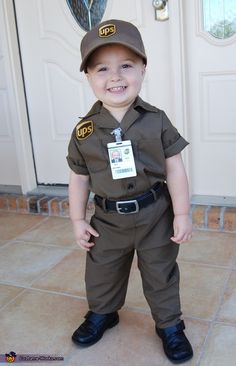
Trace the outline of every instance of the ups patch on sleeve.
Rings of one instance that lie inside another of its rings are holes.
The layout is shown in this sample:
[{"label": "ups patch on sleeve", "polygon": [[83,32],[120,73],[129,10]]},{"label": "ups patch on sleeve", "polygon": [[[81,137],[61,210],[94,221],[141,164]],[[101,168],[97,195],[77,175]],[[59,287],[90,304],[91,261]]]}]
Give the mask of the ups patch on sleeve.
[{"label": "ups patch on sleeve", "polygon": [[78,140],[82,140],[85,139],[90,136],[93,132],[93,121],[89,120],[90,121],[85,121],[79,124],[76,128],[76,137]]}]

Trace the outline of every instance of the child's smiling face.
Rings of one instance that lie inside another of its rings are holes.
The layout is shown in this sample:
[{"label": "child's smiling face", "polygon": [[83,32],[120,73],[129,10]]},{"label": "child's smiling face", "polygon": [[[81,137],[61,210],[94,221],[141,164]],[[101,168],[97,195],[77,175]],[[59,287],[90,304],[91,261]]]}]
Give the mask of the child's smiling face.
[{"label": "child's smiling face", "polygon": [[137,55],[126,47],[121,45],[112,44],[101,47],[93,53],[89,61],[87,69],[87,77],[94,93],[98,99],[102,102],[104,107],[111,111],[119,109],[127,110],[134,101],[140,91],[145,73],[145,66],[141,57]]}]

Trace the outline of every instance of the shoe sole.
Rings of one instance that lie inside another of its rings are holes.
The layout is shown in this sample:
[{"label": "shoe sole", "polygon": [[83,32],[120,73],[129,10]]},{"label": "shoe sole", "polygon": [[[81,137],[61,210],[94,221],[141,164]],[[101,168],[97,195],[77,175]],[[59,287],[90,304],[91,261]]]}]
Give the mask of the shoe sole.
[{"label": "shoe sole", "polygon": [[191,356],[184,358],[186,359],[178,360],[173,360],[167,356],[168,360],[172,362],[174,364],[179,364],[184,363],[190,360],[193,356],[192,354]]},{"label": "shoe sole", "polygon": [[103,335],[107,329],[110,329],[117,325],[119,323],[119,319],[116,319],[116,320],[107,326],[107,327],[101,335],[93,341],[88,343],[82,343],[78,341],[72,337],[73,342],[77,345],[82,346],[80,347],[85,348],[93,345],[99,341],[103,336]]}]

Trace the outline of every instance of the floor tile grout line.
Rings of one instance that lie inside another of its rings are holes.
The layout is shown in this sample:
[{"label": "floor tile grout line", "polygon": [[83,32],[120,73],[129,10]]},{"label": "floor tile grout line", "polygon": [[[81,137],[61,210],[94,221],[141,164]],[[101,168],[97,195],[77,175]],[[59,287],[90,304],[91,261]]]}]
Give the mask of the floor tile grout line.
[{"label": "floor tile grout line", "polygon": [[0,252],[3,248],[7,248],[6,247],[11,245],[12,241],[10,239],[9,241],[1,246],[0,247]]},{"label": "floor tile grout line", "polygon": [[[86,296],[76,295],[71,294],[69,293],[56,291],[29,286],[23,285],[15,284],[8,282],[0,281],[0,285],[9,286],[21,289],[23,290],[13,298],[8,304],[13,301],[25,291],[34,291],[58,295],[69,297],[81,300],[86,300]],[[214,318],[215,319],[209,319],[197,317],[189,315],[184,315],[184,319],[194,320],[214,325],[217,324],[236,327],[236,323],[232,323],[218,320]],[[149,309],[146,309],[138,307],[136,308],[132,306],[126,305],[122,306],[122,310],[126,310],[132,312],[145,314],[150,315],[150,313]],[[1,311],[5,306],[5,305],[0,309]]]},{"label": "floor tile grout line", "polygon": [[15,239],[11,241],[7,244],[24,244],[29,246],[36,245],[34,246],[44,247],[55,248],[60,249],[71,250],[75,249],[72,247],[68,247],[65,245],[56,245],[58,246],[51,244],[45,243],[34,241],[33,240],[29,241]]},{"label": "floor tile grout line", "polygon": [[[67,252],[58,262],[54,263],[49,267],[42,273],[36,278],[32,281],[31,281],[29,285],[32,287],[33,284],[37,281],[39,281],[45,276],[58,265],[68,256],[72,254],[73,250],[65,248],[59,248],[61,249],[65,249]],[[38,246],[40,246],[39,244]]]},{"label": "floor tile grout line", "polygon": [[[4,305],[1,307],[0,308],[0,313],[5,310],[5,308],[15,301],[15,300],[25,292],[26,292],[27,289],[23,287],[17,287],[22,289],[23,290],[18,293],[20,294],[18,294],[8,302]],[[3,284],[8,286],[10,285],[8,284]],[[0,284],[2,284],[1,281]],[[18,286],[13,286],[16,287]]]},{"label": "floor tile grout line", "polygon": [[185,263],[199,265],[205,267],[207,267],[219,269],[232,270],[236,270],[233,268],[232,267],[236,265],[233,262],[232,264],[228,266],[218,265],[217,264],[215,265],[211,263],[206,263],[199,261],[190,260],[177,259],[177,262],[180,263]]},{"label": "floor tile grout line", "polygon": [[80,300],[86,300],[86,294],[85,296],[75,295],[69,293],[63,292],[61,292],[50,290],[34,287],[30,287],[29,290],[37,291],[40,292],[49,293],[51,294],[64,296],[69,297]]},{"label": "floor tile grout line", "polygon": [[[54,263],[50,266],[44,271],[36,278],[28,284],[31,286],[34,282],[39,280],[50,271],[59,264],[68,256],[73,252],[73,249],[71,248],[59,247],[55,247],[58,249],[63,250],[66,252],[64,256],[61,258],[60,258],[58,262]],[[45,246],[32,242],[33,243],[22,242],[25,244],[29,246],[30,246],[34,245],[39,247],[43,247],[47,248],[47,246]],[[18,241],[15,241],[11,244],[15,243],[18,245],[16,242]],[[54,248],[54,246],[50,246],[50,248]]]},{"label": "floor tile grout line", "polygon": [[[58,295],[75,298],[77,299],[86,300],[86,295],[84,296],[78,295],[74,295],[69,293],[56,291],[52,290],[39,288],[31,286],[23,285],[16,284],[5,281],[0,281],[0,285],[10,286],[18,288],[22,288],[24,290],[30,290],[40,292],[53,294]],[[222,321],[218,321],[214,319],[209,319],[197,317],[189,315],[185,315],[184,318],[186,319],[200,321],[204,322],[209,324],[213,322],[220,324],[230,325],[234,326],[234,324],[232,323],[227,323]],[[141,313],[145,314],[150,315],[150,311],[149,309],[145,309],[143,308],[130,306],[125,304],[122,308],[122,310],[125,310],[137,313]]]},{"label": "floor tile grout line", "polygon": [[[86,300],[86,295],[84,296],[78,295],[74,295],[69,293],[56,291],[52,290],[39,288],[31,286],[15,284],[5,281],[0,281],[0,285],[10,286],[22,289],[23,291],[20,292],[16,297],[21,294],[25,290],[37,291],[38,292],[47,293],[64,296],[74,298],[81,300]],[[189,315],[185,315],[184,318],[186,319],[200,321],[210,324],[213,323],[222,324],[230,326],[236,326],[236,324],[231,323],[217,320],[215,318],[213,319],[209,319],[197,317]],[[137,308],[132,306],[127,305],[125,304],[122,308],[122,310],[126,310],[132,312],[145,314],[150,315],[150,311],[151,310],[138,307]]]},{"label": "floor tile grout line", "polygon": [[230,279],[231,276],[234,271],[232,268],[230,269],[229,269],[227,277],[225,280],[224,284],[222,288],[221,293],[219,297],[219,301],[218,308],[216,311],[214,319],[215,323],[216,322],[220,313],[224,300],[225,293],[228,287],[228,286]]},{"label": "floor tile grout line", "polygon": [[[229,267],[225,267],[214,265],[205,265],[204,263],[204,266],[221,269],[225,269],[228,274],[226,277],[225,281],[220,294],[219,297],[218,307],[213,318],[210,322],[209,328],[205,339],[202,345],[196,365],[196,366],[200,366],[205,354],[206,354],[207,346],[211,337],[214,326],[220,322],[217,322],[217,318],[223,303],[224,295],[226,289],[231,275],[234,272],[235,268],[235,262],[236,260],[234,259]],[[226,324],[223,321],[222,324]]]},{"label": "floor tile grout line", "polygon": [[[23,243],[27,245],[32,246],[34,245],[39,247],[50,248],[54,248],[58,249],[63,250],[66,252],[65,254],[58,262],[54,263],[42,273],[29,284],[30,286],[34,284],[36,280],[37,281],[38,281],[45,276],[48,272],[52,270],[59,264],[68,256],[72,254],[74,249],[72,248],[62,247],[64,246],[58,247],[52,246],[42,245],[38,243],[32,242],[26,242],[20,241],[21,245]],[[16,243],[17,246],[17,240],[7,244],[9,245],[9,246],[14,243]]]},{"label": "floor tile grout line", "polygon": [[236,323],[232,323],[225,321],[216,320],[214,323],[216,325],[221,325],[231,327],[236,327]]},{"label": "floor tile grout line", "polygon": [[147,308],[148,309],[137,307],[139,308],[135,308],[135,307],[124,304],[124,305],[121,310],[125,310],[136,313],[150,315],[151,317],[151,313],[149,309]]},{"label": "floor tile grout line", "polygon": [[[72,255],[70,254],[74,251],[73,250],[69,248],[60,247],[60,249],[65,251],[66,252],[65,255],[61,258],[60,258],[58,262],[54,263],[50,266],[44,271],[36,278],[31,281],[28,286],[31,287],[35,282],[40,280],[42,278],[50,271],[63,261],[67,256]],[[11,282],[5,281],[3,283],[6,284],[11,284],[9,285],[17,286],[17,284]],[[24,243],[29,246],[32,245],[32,244],[28,243]],[[39,243],[38,245],[37,243],[36,245],[40,247]],[[2,283],[2,281],[0,279],[0,283]],[[35,245],[34,243],[33,244],[34,246]]]},{"label": "floor tile grout line", "polygon": [[[11,239],[1,246],[0,249],[4,248],[9,245],[17,242],[22,244],[23,243],[27,245],[36,245],[46,247],[56,248],[61,249],[72,250],[81,251],[81,254],[85,252],[75,244],[70,245],[72,246],[61,245],[50,243],[43,242],[39,241],[30,240],[26,240],[23,238],[18,238],[16,237],[15,239]],[[235,260],[229,265],[223,265],[210,263],[202,262],[201,260],[183,259],[177,259],[178,263],[186,263],[191,264],[200,265],[204,267],[208,267],[222,269],[229,269],[236,270],[235,266],[236,262]]]},{"label": "floor tile grout line", "polygon": [[[6,242],[8,243],[2,244],[4,245],[0,247],[0,249],[13,242],[25,243],[30,245],[34,244],[43,246],[48,247],[59,248],[63,248],[73,250],[81,251],[81,253],[85,253],[84,252],[76,243],[70,244],[67,247],[67,244],[60,244],[49,242],[51,243],[34,240],[33,239],[29,240],[24,238],[18,238],[16,237],[15,239],[11,239]],[[212,267],[213,268],[226,269],[231,268],[232,264],[228,265],[223,265],[210,263],[202,262],[201,260],[183,259],[178,258],[177,261],[180,263],[186,263],[199,265]],[[235,262],[233,262],[233,266],[235,266],[236,264]]]},{"label": "floor tile grout line", "polygon": [[[122,309],[127,309],[125,310],[131,311],[137,313],[150,314],[150,312],[148,308],[147,309],[138,307],[136,309],[134,306],[124,305]],[[208,319],[195,316],[192,316],[188,314],[184,314],[183,312],[183,317],[184,319],[198,321],[210,324],[213,320],[212,319]]]},{"label": "floor tile grout line", "polygon": [[213,329],[214,325],[214,321],[211,321],[209,324],[209,328],[204,341],[202,345],[200,350],[198,359],[196,365],[196,366],[200,366],[201,364],[201,362],[206,353],[207,349],[207,345],[211,336]]},{"label": "floor tile grout line", "polygon": [[80,250],[82,251],[76,244],[68,245],[68,247],[67,248],[67,244],[63,244],[59,245],[59,244],[50,243],[34,240],[27,240],[23,238],[18,238],[13,241],[16,241],[22,243],[22,242],[26,244],[31,244],[29,245],[35,244],[43,246],[52,247],[60,248],[64,248]]},{"label": "floor tile grout line", "polygon": [[70,294],[69,293],[61,292],[50,290],[34,287],[29,286],[25,285],[14,284],[6,281],[0,281],[0,285],[9,286],[20,288],[21,288],[27,291],[34,291],[51,294],[64,296],[73,298],[81,300],[86,300],[86,296],[82,296]]},{"label": "floor tile grout line", "polygon": [[[2,246],[3,246],[9,243],[10,241],[11,243],[11,239],[7,239],[5,240],[1,240],[2,244]],[[1,249],[1,245],[0,247]],[[0,242],[0,244],[1,244],[1,243]]]},{"label": "floor tile grout line", "polygon": [[26,234],[31,231],[36,229],[44,223],[48,221],[49,219],[49,217],[45,217],[42,219],[43,220],[35,224],[31,227],[28,229],[27,229],[17,236],[20,236],[24,234]]},{"label": "floor tile grout line", "polygon": [[[7,282],[0,281],[0,285],[9,286],[25,289],[23,290],[30,290],[39,292],[48,293],[56,295],[60,295],[78,299],[82,300],[86,300],[86,295],[84,296],[78,295],[74,295],[67,292],[61,292],[52,290],[44,289],[36,287],[23,285],[14,284],[6,281]],[[126,305],[122,306],[122,310],[124,310],[132,312],[145,314],[150,315],[150,311],[151,310],[138,307],[137,308],[132,306]],[[215,322],[221,324],[226,324],[226,322],[221,321],[217,321],[198,317],[187,315],[183,317],[186,319],[192,320],[201,321],[205,323],[210,323]],[[231,325],[231,322],[227,324]],[[234,325],[233,322],[232,325]]]},{"label": "floor tile grout line", "polygon": [[207,346],[210,340],[213,330],[214,326],[217,324],[223,325],[226,326],[236,327],[236,324],[229,323],[212,320],[209,324],[209,328],[205,339],[202,345],[196,365],[196,366],[200,366],[203,359],[205,355],[207,350]]},{"label": "floor tile grout line", "polygon": [[40,292],[53,295],[68,297],[74,299],[83,301],[87,301],[86,298],[86,296],[76,295],[70,294],[68,293],[55,291],[42,289],[40,288],[35,288],[33,287],[28,290],[39,292]]},{"label": "floor tile grout line", "polygon": [[210,323],[209,331],[208,332],[204,342],[202,346],[201,352],[196,366],[200,366],[201,365],[201,361],[206,353],[206,348],[212,334],[214,326],[217,324],[226,324],[225,322],[221,322],[217,321],[217,318],[219,314],[221,307],[223,303],[224,295],[226,289],[228,285],[229,280],[232,272],[233,272],[233,268],[229,268],[231,269],[228,269],[228,274],[222,287],[221,293],[219,297],[218,309],[216,310],[215,315],[211,322]]},{"label": "floor tile grout line", "polygon": [[5,239],[11,241],[13,240],[16,240],[18,236],[20,236],[24,234],[25,233],[27,233],[33,229],[37,228],[37,226],[38,226],[42,223],[46,221],[48,221],[49,217],[45,217],[43,220],[38,223],[35,224],[28,229],[22,231],[21,233],[17,234],[17,236],[15,236],[9,239]]}]

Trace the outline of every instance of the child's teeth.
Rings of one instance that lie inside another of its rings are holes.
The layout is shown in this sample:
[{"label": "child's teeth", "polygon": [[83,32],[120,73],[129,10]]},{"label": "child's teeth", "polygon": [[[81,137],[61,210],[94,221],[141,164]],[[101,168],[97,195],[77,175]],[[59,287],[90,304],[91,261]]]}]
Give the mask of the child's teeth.
[{"label": "child's teeth", "polygon": [[114,87],[110,89],[113,91],[119,91],[124,89],[124,87]]}]

